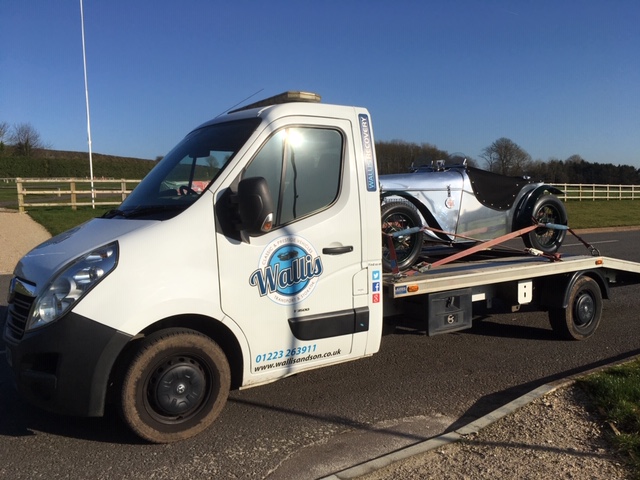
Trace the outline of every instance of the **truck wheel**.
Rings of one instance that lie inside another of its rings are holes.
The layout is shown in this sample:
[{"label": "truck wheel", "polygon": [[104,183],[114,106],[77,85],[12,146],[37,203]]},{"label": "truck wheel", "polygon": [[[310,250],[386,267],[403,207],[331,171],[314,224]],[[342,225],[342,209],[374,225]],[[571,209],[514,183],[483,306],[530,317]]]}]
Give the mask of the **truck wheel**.
[{"label": "truck wheel", "polygon": [[[555,196],[549,194],[541,196],[537,201],[533,209],[533,218],[540,223],[550,223],[562,225],[567,225],[567,217],[566,210],[563,203]],[[551,254],[556,252],[560,247],[566,235],[566,230],[562,230],[540,227],[531,232],[523,237],[524,242],[527,247],[536,249]]]},{"label": "truck wheel", "polygon": [[[392,201],[382,205],[381,215],[382,231],[382,263],[384,272],[391,272],[393,268],[387,234],[415,227],[422,226],[419,214],[413,205],[405,201]],[[400,271],[407,269],[417,261],[422,249],[423,232],[414,233],[393,238],[393,245],[396,253],[397,261],[397,266]]]},{"label": "truck wheel", "polygon": [[554,308],[549,311],[549,317],[552,328],[559,337],[570,340],[583,340],[591,336],[596,330],[600,322],[602,310],[602,295],[599,284],[593,279],[586,276],[581,276],[573,285],[569,294],[569,300],[567,308]]},{"label": "truck wheel", "polygon": [[230,370],[227,359],[220,347],[209,338],[195,331],[184,329],[171,329],[157,332],[144,339],[124,377],[121,393],[120,411],[123,418],[130,428],[142,438],[155,443],[167,443],[186,439],[201,432],[213,423],[225,405],[230,387]]}]

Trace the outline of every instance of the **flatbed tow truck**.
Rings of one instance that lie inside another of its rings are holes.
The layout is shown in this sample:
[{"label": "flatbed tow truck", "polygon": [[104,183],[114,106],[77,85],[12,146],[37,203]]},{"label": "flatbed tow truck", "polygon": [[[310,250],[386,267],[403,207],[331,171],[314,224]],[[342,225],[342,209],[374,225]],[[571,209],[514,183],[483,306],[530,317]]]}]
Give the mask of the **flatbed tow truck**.
[{"label": "flatbed tow truck", "polygon": [[[370,115],[365,108],[320,104],[317,94],[288,92],[215,118],[192,131],[154,168],[118,208],[39,245],[18,262],[11,282],[4,333],[6,357],[19,393],[35,405],[58,413],[85,416],[103,416],[107,402],[116,404],[124,421],[139,436],[151,442],[173,442],[196,435],[212,424],[225,405],[230,389],[250,388],[313,369],[370,356],[379,351],[385,320],[417,316],[422,329],[432,335],[471,327],[474,307],[518,309],[533,308],[548,311],[553,329],[564,338],[580,340],[593,335],[600,321],[603,298],[608,298],[609,285],[628,273],[637,281],[640,265],[597,255],[540,257],[506,254],[480,243],[472,257],[458,258],[448,249],[426,249],[423,264],[404,272],[384,272],[381,245],[381,200]],[[450,263],[437,261],[445,255]]]}]

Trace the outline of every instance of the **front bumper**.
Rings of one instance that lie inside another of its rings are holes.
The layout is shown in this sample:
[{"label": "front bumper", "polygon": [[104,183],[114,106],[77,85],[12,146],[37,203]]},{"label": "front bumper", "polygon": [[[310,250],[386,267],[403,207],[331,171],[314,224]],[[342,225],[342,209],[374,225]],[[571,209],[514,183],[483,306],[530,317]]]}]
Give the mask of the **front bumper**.
[{"label": "front bumper", "polygon": [[7,312],[3,337],[6,347],[6,358],[9,364],[17,390],[27,401],[42,408],[56,413],[81,416],[100,416],[104,413],[105,399],[111,371],[117,357],[132,337],[72,312],[51,324],[33,331],[26,332],[17,340],[8,327],[11,308]]}]

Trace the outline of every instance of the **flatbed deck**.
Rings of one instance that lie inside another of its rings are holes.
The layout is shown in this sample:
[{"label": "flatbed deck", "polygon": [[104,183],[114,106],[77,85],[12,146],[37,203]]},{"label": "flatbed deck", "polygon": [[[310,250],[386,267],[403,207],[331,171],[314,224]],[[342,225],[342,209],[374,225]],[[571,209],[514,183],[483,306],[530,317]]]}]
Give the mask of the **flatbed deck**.
[{"label": "flatbed deck", "polygon": [[435,267],[423,273],[411,269],[399,277],[385,273],[384,282],[389,298],[398,298],[472,287],[536,278],[545,276],[570,273],[590,270],[603,269],[604,276],[613,284],[620,272],[640,275],[640,263],[622,260],[604,256],[578,255],[567,255],[555,261],[542,257],[519,255],[502,256],[497,255],[493,257],[462,261]]}]

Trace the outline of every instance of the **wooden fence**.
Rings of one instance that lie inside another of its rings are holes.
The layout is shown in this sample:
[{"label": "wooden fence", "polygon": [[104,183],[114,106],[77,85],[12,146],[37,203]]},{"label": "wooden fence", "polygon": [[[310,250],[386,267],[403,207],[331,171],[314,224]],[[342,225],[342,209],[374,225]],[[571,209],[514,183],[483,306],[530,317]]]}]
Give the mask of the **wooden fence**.
[{"label": "wooden fence", "polygon": [[[70,206],[74,210],[81,206],[118,206],[141,180],[128,179],[93,179],[94,187],[92,193],[91,180],[74,178],[64,179],[27,179],[15,178],[18,200],[19,211],[24,213],[27,208],[36,207]],[[44,200],[40,202],[26,202],[27,196],[37,196]]]},{"label": "wooden fence", "polygon": [[581,201],[586,200],[631,200],[640,199],[640,185],[619,185],[597,184],[553,184],[565,193],[559,197],[564,200],[577,200]]},{"label": "wooden fence", "polygon": [[[18,205],[20,212],[24,212],[27,208],[36,207],[69,206],[74,210],[81,206],[118,206],[141,180],[131,179],[94,179],[94,196],[92,200],[91,184],[90,180],[73,178],[65,179],[25,179],[15,178],[18,197]],[[558,197],[565,201],[626,200],[633,200],[640,199],[640,185],[573,184],[553,184],[565,193]],[[26,202],[29,196],[37,196],[44,200],[40,202]],[[12,182],[15,179],[0,179]]]}]

